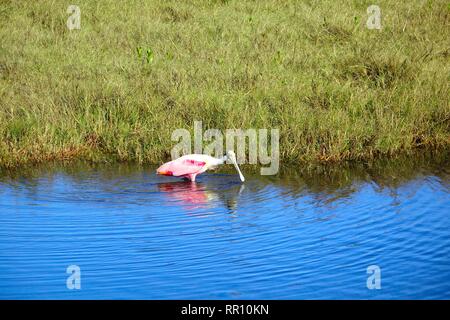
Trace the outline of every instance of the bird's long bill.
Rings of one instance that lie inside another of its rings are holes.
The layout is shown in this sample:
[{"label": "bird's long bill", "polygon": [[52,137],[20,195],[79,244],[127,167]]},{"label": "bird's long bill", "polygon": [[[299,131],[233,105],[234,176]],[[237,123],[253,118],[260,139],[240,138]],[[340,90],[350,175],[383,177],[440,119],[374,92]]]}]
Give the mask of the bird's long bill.
[{"label": "bird's long bill", "polygon": [[235,167],[239,174],[240,179],[243,183],[245,180],[245,179],[239,167],[235,158],[233,158],[232,161]]}]

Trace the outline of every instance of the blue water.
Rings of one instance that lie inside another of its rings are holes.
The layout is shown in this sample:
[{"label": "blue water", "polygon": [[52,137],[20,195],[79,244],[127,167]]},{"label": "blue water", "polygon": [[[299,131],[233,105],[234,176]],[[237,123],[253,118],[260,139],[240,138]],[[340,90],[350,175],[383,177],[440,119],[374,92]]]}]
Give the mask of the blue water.
[{"label": "blue water", "polygon": [[[274,177],[263,177],[246,171],[247,181],[242,185],[233,171],[207,173],[199,177],[197,183],[181,182],[171,177],[154,176],[154,167],[73,165],[4,172],[0,176],[0,299],[11,299],[297,299],[450,299],[450,174],[445,165],[389,163],[375,167],[339,168],[312,170],[287,169]],[[373,264],[380,268],[381,289],[367,289],[367,268]],[[67,289],[68,271],[70,264],[80,267],[80,289]]]}]

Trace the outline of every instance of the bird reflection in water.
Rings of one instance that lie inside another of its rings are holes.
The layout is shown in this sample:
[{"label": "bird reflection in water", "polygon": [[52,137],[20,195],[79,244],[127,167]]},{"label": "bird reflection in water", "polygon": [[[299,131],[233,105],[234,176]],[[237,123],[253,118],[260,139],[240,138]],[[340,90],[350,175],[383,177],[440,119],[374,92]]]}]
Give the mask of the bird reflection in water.
[{"label": "bird reflection in water", "polygon": [[188,182],[178,181],[176,182],[167,182],[158,184],[158,189],[166,195],[170,202],[179,205],[190,214],[198,216],[204,216],[209,214],[208,209],[224,206],[230,214],[235,214],[237,209],[238,201],[237,202],[239,196],[246,187],[242,184],[233,183],[230,187],[222,184],[218,185],[207,183],[207,184],[199,182]]}]

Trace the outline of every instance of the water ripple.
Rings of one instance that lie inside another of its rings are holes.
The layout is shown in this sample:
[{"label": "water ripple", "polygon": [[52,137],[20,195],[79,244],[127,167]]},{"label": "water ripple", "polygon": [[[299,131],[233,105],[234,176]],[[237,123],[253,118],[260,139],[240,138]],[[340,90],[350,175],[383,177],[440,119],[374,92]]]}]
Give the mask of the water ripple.
[{"label": "water ripple", "polygon": [[[84,168],[79,171],[44,171],[32,177],[3,177],[0,182],[0,298],[140,298],[208,298],[212,299],[233,298],[291,299],[336,298],[449,298],[450,288],[447,279],[450,272],[450,234],[448,174],[415,170],[415,174],[404,173],[405,179],[390,172],[383,175],[367,174],[339,179],[325,175],[297,175],[293,173],[267,178],[247,174],[247,183],[241,184],[234,174],[214,173],[202,175],[196,183],[189,183],[166,177],[155,177],[153,169],[135,168],[118,172],[103,168],[92,170]],[[367,267],[374,264],[381,267],[383,288],[375,292],[366,288]],[[82,273],[82,290],[66,289],[66,267],[73,264],[80,266]]]}]

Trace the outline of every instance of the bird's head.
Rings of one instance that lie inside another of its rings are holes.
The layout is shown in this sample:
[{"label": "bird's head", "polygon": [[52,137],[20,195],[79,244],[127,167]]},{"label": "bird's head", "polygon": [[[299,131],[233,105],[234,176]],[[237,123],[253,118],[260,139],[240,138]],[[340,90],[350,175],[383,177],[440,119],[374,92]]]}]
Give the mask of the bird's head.
[{"label": "bird's head", "polygon": [[226,155],[225,158],[234,165],[239,174],[240,179],[243,183],[245,180],[245,179],[243,175],[240,170],[239,166],[238,166],[236,157],[235,153],[231,150],[229,150]]},{"label": "bird's head", "polygon": [[230,150],[228,152],[227,150],[226,156],[227,160],[233,163],[236,162],[237,162],[235,153],[233,152],[235,151]]}]

